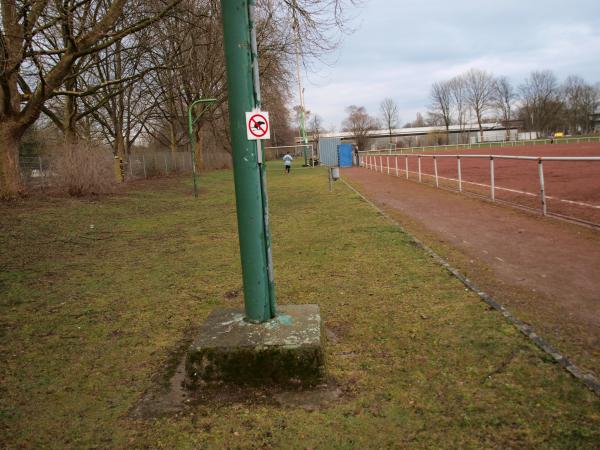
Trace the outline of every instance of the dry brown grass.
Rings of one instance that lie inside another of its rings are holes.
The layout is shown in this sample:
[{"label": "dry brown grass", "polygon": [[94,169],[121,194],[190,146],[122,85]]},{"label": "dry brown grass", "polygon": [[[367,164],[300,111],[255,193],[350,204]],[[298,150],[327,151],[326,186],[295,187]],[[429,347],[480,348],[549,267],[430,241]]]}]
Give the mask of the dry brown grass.
[{"label": "dry brown grass", "polygon": [[81,196],[113,193],[116,188],[116,182],[114,168],[114,159],[111,151],[96,144],[87,142],[81,142],[76,144],[62,146],[52,152],[56,155],[53,159],[52,172],[55,179],[54,185],[58,190],[63,191],[73,196]]}]

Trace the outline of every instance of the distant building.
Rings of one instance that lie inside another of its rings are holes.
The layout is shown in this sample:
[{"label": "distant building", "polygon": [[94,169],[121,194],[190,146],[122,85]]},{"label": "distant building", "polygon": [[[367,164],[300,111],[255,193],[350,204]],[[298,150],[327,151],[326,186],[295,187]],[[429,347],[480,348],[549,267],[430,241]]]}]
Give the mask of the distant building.
[{"label": "distant building", "polygon": [[[374,130],[368,133],[369,137],[369,148],[385,148],[391,144],[397,147],[408,147],[468,143],[476,143],[482,141],[478,124],[470,124],[468,125],[451,125],[447,131],[445,127],[436,126],[432,127],[404,128],[393,129],[390,137],[389,130]],[[503,123],[486,123],[482,125],[484,142],[514,140],[519,139],[517,124],[510,123],[507,128]],[[319,135],[319,139],[328,138],[335,138],[340,139],[342,143],[354,143],[352,132],[335,132],[333,133],[323,133]],[[309,141],[314,142],[313,137],[309,136]]]}]

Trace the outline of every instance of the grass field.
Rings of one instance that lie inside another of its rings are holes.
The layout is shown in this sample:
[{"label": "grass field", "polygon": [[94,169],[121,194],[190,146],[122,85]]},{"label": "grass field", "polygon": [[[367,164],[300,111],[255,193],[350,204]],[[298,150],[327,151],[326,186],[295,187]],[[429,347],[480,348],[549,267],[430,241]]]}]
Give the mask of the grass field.
[{"label": "grass field", "polygon": [[171,414],[141,419],[131,414],[146,391],[159,382],[211,309],[243,305],[231,171],[214,172],[202,177],[201,199],[193,200],[189,179],[175,178],[134,184],[123,194],[95,200],[31,199],[17,205],[0,206],[0,390],[0,447],[7,448],[385,448],[411,446],[421,448],[597,448],[600,437],[600,399],[579,384],[412,243],[410,239],[339,183],[329,194],[324,170],[295,170],[290,177],[272,170],[269,181],[278,303],[320,303],[329,339],[326,347],[330,384],[339,386],[340,397],[324,408],[283,401],[265,393],[231,401],[212,399]]}]

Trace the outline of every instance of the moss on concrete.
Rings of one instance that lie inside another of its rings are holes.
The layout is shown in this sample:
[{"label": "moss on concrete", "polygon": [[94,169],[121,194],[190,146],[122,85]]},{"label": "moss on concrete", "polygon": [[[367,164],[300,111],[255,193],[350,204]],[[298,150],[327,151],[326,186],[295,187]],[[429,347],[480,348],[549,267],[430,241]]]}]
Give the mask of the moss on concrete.
[{"label": "moss on concrete", "polygon": [[238,310],[214,310],[206,320],[198,337],[189,350],[186,361],[186,370],[190,386],[194,387],[200,382],[219,382],[254,385],[267,384],[292,384],[313,385],[323,379],[325,370],[324,352],[322,346],[321,318],[318,305],[287,305],[279,308],[279,315],[274,320],[261,324],[252,324],[245,321],[243,313]]}]

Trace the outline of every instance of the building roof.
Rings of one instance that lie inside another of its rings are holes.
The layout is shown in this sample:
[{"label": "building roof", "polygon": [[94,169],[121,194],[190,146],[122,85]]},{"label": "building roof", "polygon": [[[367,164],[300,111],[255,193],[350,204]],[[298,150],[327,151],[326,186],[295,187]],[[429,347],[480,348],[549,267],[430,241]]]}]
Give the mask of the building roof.
[{"label": "building roof", "polygon": [[[401,128],[392,129],[392,136],[406,136],[423,135],[435,133],[446,133],[446,128],[443,126],[435,126],[431,127]],[[472,124],[466,124],[462,126],[458,125],[451,125],[449,128],[449,132],[453,133],[464,132],[472,132],[479,131],[479,125],[476,123]],[[348,132],[340,131],[341,132],[323,133],[318,136],[321,138],[333,138],[348,139],[354,136],[352,132]],[[494,123],[486,123],[482,124],[483,131],[494,130],[503,130],[507,128],[500,122]],[[382,137],[386,137],[390,135],[389,130],[385,129],[381,129],[368,132],[368,136],[372,138]]]}]

